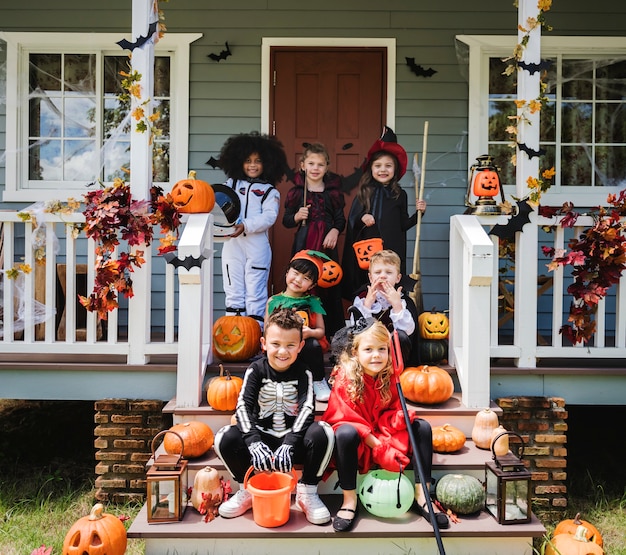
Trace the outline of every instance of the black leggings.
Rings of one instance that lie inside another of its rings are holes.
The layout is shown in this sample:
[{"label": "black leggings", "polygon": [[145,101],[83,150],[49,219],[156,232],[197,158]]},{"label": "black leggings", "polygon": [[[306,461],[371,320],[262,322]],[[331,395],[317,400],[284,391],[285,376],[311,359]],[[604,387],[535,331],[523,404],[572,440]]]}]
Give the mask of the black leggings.
[{"label": "black leggings", "polygon": [[[357,482],[358,460],[358,450],[361,440],[355,427],[350,424],[343,424],[335,430],[335,444],[334,457],[338,475],[340,487],[344,490],[356,490]],[[427,421],[418,418],[412,422],[412,428],[426,480],[432,482],[431,474],[432,470],[432,430],[430,425]],[[413,469],[418,481],[417,469]]]}]

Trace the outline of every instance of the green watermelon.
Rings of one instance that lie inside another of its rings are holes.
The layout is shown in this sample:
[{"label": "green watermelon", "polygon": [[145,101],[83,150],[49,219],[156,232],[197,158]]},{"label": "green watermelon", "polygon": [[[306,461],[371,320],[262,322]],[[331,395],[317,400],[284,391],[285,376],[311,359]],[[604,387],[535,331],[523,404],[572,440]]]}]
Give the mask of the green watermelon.
[{"label": "green watermelon", "polygon": [[470,475],[458,474],[446,474],[436,482],[436,494],[437,498],[444,508],[449,509],[455,513],[465,515],[474,513],[484,508],[485,500],[485,491],[482,483],[476,478]]}]

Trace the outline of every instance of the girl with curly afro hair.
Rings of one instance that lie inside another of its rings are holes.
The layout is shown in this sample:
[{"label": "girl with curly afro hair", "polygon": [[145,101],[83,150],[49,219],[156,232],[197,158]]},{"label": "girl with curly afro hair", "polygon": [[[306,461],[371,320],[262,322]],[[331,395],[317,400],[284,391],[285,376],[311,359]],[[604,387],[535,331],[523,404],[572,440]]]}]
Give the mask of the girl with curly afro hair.
[{"label": "girl with curly afro hair", "polygon": [[283,145],[274,137],[254,132],[230,137],[221,148],[219,164],[227,177],[225,185],[233,189],[239,198],[241,207],[240,215],[225,243],[222,252],[222,268],[226,307],[226,313],[243,314],[257,319],[262,327],[268,295],[267,286],[272,257],[268,231],[276,221],[280,205],[280,192],[274,187],[282,178],[288,167]]}]

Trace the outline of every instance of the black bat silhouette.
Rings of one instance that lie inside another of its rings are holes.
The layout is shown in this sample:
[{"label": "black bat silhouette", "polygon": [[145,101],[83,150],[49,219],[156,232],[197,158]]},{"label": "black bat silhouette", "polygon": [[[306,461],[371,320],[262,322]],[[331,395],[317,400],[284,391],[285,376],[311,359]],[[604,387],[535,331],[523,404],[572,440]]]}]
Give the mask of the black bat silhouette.
[{"label": "black bat silhouette", "polygon": [[136,48],[142,47],[153,35],[157,30],[158,22],[153,22],[149,24],[148,32],[145,36],[141,36],[137,38],[135,42],[131,42],[125,39],[116,42],[122,49],[126,49],[132,51]]},{"label": "black bat silhouette", "polygon": [[206,163],[205,161],[206,164],[211,166],[214,169],[221,167],[220,165],[220,161],[212,156],[211,157]]},{"label": "black bat silhouette", "polygon": [[546,150],[541,148],[537,150],[535,150],[529,147],[524,143],[517,143],[519,149],[527,154],[530,159],[534,157],[538,157],[545,154]]},{"label": "black bat silhouette", "polygon": [[175,268],[182,267],[189,271],[191,268],[196,267],[200,268],[203,261],[207,258],[202,255],[196,258],[191,256],[186,256],[184,260],[179,259],[176,254],[172,252],[168,252],[163,255],[167,263],[173,265]]},{"label": "black bat silhouette", "polygon": [[533,209],[526,200],[517,201],[517,214],[511,217],[507,224],[503,225],[498,224],[493,227],[489,233],[491,235],[499,237],[501,239],[512,239],[517,231],[523,231],[523,227],[525,224],[531,222],[529,216]]},{"label": "black bat silhouette", "polygon": [[433,77],[431,76],[438,72],[432,68],[424,69],[422,66],[415,63],[415,58],[404,57],[407,65],[416,76],[429,77]]},{"label": "black bat silhouette", "polygon": [[528,63],[521,61],[517,62],[518,67],[522,68],[527,70],[531,75],[543,69],[548,69],[551,65],[551,60],[543,60],[539,63]]},{"label": "black bat silhouette", "polygon": [[219,52],[221,53],[218,54],[212,53],[207,56],[214,61],[219,62],[222,60],[224,60],[232,54],[227,41],[226,43],[225,41],[225,49]]}]

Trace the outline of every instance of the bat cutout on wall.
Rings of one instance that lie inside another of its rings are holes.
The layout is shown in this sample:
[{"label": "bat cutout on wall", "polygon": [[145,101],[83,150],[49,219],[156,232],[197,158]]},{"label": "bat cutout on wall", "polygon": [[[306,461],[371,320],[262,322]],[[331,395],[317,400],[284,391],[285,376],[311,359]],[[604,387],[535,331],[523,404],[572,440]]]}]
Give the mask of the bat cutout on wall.
[{"label": "bat cutout on wall", "polygon": [[206,258],[203,254],[198,257],[186,256],[184,260],[179,259],[175,253],[170,252],[163,255],[167,263],[173,265],[175,268],[182,267],[189,271],[192,268],[196,267],[200,268],[203,262]]},{"label": "bat cutout on wall", "polygon": [[219,62],[226,59],[227,58],[232,55],[232,53],[229,47],[228,42],[225,42],[225,49],[221,50],[219,54],[212,53],[208,55],[209,58],[214,61]]},{"label": "bat cutout on wall", "polygon": [[213,169],[220,168],[220,161],[212,156],[211,157],[207,162],[204,163],[212,167]]},{"label": "bat cutout on wall", "polygon": [[432,68],[424,69],[422,66],[415,63],[415,58],[405,57],[406,64],[416,76],[425,77],[432,77],[437,71]]},{"label": "bat cutout on wall", "polygon": [[158,22],[153,22],[149,24],[148,32],[145,36],[141,36],[136,39],[135,42],[131,42],[125,39],[115,42],[123,49],[129,50],[132,52],[135,48],[139,48],[143,46],[154,34],[157,30]]},{"label": "bat cutout on wall", "polygon": [[537,150],[535,150],[529,147],[524,143],[517,143],[519,149],[527,154],[530,159],[544,155],[546,152],[546,150],[541,148]]},{"label": "bat cutout on wall", "polygon": [[525,224],[530,222],[529,216],[533,209],[526,200],[517,201],[517,213],[509,219],[508,223],[504,225],[496,224],[488,234],[499,237],[501,239],[512,239],[517,231],[524,231],[522,229]]},{"label": "bat cutout on wall", "polygon": [[544,69],[546,70],[550,68],[551,64],[552,64],[550,60],[543,60],[539,63],[528,63],[521,61],[516,62],[519,68],[527,70],[531,75],[535,73]]}]

